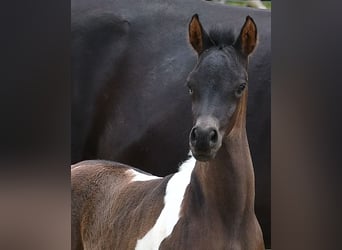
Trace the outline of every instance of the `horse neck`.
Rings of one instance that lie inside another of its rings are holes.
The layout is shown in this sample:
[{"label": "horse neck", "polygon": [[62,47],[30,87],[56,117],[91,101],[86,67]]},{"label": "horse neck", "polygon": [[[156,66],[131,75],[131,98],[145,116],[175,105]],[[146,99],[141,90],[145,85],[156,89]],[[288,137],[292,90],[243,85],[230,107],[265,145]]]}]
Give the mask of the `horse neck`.
[{"label": "horse neck", "polygon": [[213,208],[216,212],[230,221],[243,218],[243,215],[249,215],[254,212],[254,173],[247,138],[245,123],[247,99],[247,90],[242,97],[232,120],[234,125],[229,130],[223,141],[222,145],[215,158],[208,162],[201,162],[197,161],[193,174],[192,179],[198,181],[199,191],[203,196],[203,198],[208,206],[209,212]]}]

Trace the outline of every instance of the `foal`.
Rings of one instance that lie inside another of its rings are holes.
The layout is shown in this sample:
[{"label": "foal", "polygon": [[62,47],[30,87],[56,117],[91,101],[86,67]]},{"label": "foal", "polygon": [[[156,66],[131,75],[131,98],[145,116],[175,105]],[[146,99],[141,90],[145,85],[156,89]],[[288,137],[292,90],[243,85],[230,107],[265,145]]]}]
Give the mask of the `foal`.
[{"label": "foal", "polygon": [[133,249],[147,250],[152,249],[214,249],[255,250],[264,249],[262,233],[254,212],[254,176],[245,127],[247,100],[247,67],[249,54],[254,50],[257,40],[257,29],[253,20],[248,16],[236,40],[231,34],[215,31],[208,34],[203,28],[196,13],[189,24],[189,41],[198,54],[198,63],[188,77],[187,84],[192,100],[194,124],[189,137],[190,148],[197,161],[191,158],[183,164],[178,172],[164,178],[156,177],[119,163],[99,160],[81,162],[73,166],[71,171],[72,193],[72,249],[116,249],[120,250]]}]

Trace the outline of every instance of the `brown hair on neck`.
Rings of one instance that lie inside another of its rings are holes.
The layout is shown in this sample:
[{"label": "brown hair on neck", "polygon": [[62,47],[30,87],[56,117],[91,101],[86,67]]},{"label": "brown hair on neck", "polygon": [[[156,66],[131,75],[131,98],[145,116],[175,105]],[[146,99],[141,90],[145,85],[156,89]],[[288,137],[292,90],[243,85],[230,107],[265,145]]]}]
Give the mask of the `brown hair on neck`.
[{"label": "brown hair on neck", "polygon": [[248,91],[248,87],[247,85],[241,96],[234,113],[231,118],[231,120],[228,128],[226,132],[226,137],[231,137],[235,135],[241,135],[242,133],[246,133],[246,115],[247,109]]}]

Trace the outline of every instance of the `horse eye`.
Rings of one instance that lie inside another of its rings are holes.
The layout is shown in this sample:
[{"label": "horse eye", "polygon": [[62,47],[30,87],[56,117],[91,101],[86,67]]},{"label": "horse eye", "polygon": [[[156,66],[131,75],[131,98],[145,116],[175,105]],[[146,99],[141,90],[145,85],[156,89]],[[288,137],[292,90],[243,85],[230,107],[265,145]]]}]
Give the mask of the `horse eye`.
[{"label": "horse eye", "polygon": [[239,85],[236,91],[237,96],[240,96],[244,89],[245,89],[246,85],[247,84],[243,83]]},{"label": "horse eye", "polygon": [[188,87],[189,93],[190,95],[193,94],[193,89],[190,87]]}]

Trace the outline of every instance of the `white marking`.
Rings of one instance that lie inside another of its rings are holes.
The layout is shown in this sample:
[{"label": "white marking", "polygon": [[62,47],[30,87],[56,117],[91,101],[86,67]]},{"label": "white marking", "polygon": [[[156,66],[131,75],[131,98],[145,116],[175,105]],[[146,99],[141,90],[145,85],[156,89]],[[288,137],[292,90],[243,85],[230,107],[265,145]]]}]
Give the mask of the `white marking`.
[{"label": "white marking", "polygon": [[79,168],[86,166],[86,165],[81,164],[77,166],[76,165],[78,164],[73,164],[72,166],[71,164],[71,169],[72,171]]},{"label": "white marking", "polygon": [[160,179],[162,178],[157,176],[145,174],[132,169],[130,169],[125,172],[133,176],[133,179],[132,177],[131,182],[140,181],[147,181],[156,179]]},{"label": "white marking", "polygon": [[181,205],[184,197],[185,191],[190,182],[192,172],[194,168],[196,160],[192,156],[189,152],[191,158],[187,160],[179,167],[179,171],[172,176],[167,185],[165,194],[164,199],[164,207],[159,216],[154,226],[146,233],[144,237],[138,240],[135,249],[138,250],[155,250],[159,249],[161,242],[171,234],[180,217]]}]

